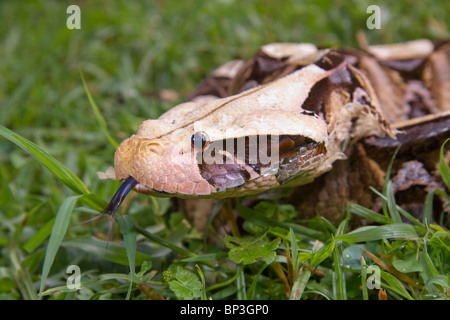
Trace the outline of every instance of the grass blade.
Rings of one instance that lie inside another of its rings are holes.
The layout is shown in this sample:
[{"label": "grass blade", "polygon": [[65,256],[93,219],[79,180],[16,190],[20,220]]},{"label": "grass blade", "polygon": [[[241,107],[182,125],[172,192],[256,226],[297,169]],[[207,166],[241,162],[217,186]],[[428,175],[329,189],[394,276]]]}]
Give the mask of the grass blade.
[{"label": "grass blade", "polygon": [[426,285],[427,288],[433,288],[434,285],[438,285],[444,288],[449,289],[450,289],[450,282],[448,276],[444,275],[434,275],[436,276],[429,277],[425,285]]},{"label": "grass blade", "polygon": [[296,240],[294,231],[290,227],[290,233],[289,231],[291,247],[292,264],[292,268],[294,271],[295,272],[297,270],[298,266],[298,249],[297,240]]},{"label": "grass blade", "polygon": [[195,256],[190,258],[186,258],[179,260],[182,262],[210,262],[210,261],[224,258],[228,256],[228,253],[224,252],[219,252],[217,253],[206,254]]},{"label": "grass blade", "polygon": [[[395,151],[392,157],[388,167],[386,171],[385,182],[384,180],[383,191],[383,195],[387,195],[388,185],[390,183],[390,179],[392,167],[395,159],[399,150],[400,150],[400,145]],[[383,213],[387,216],[389,216],[388,211],[388,207],[387,202],[384,198],[382,201],[382,209]]]},{"label": "grass blade", "polygon": [[324,246],[317,251],[318,252],[315,252],[310,262],[310,266],[313,268],[317,267],[320,263],[331,255],[336,246],[336,243],[337,242],[333,241],[328,244],[329,245]]},{"label": "grass blade", "polygon": [[90,104],[101,130],[102,130],[106,137],[112,145],[116,148],[118,147],[118,143],[111,137],[107,129],[106,121],[104,119],[100,111],[88,89],[87,85],[85,81],[83,73],[82,73],[80,69],[80,73],[84,88]]},{"label": "grass blade", "polygon": [[333,288],[334,298],[337,300],[347,300],[345,274],[343,270],[341,260],[342,259],[341,248],[337,246],[333,251],[333,271],[332,275],[333,279]]},{"label": "grass blade", "polygon": [[46,280],[54,260],[57,252],[60,246],[68,227],[72,213],[79,196],[72,196],[65,199],[61,205],[57,213],[48,244],[44,261],[43,266],[41,278],[40,288],[40,292],[43,292]]},{"label": "grass blade", "polygon": [[350,203],[348,207],[348,208],[350,212],[358,215],[364,218],[375,222],[384,224],[388,224],[392,223],[392,219],[388,217],[373,211],[369,209],[355,203]]},{"label": "grass blade", "polygon": [[[129,266],[129,263],[127,255],[126,250],[123,245],[118,243],[105,241],[94,237],[81,237],[67,240],[65,240],[62,245],[65,247],[80,250],[88,255],[92,255],[101,259],[109,261],[126,266]],[[142,252],[137,252],[135,258],[135,265],[140,266],[144,262],[152,259],[152,257]]]},{"label": "grass blade", "polygon": [[298,274],[296,279],[292,287],[290,298],[290,300],[300,300],[303,293],[310,278],[311,274],[311,270],[307,267],[305,271],[303,267],[302,269]]},{"label": "grass blade", "polygon": [[387,225],[377,226],[362,227],[344,235],[336,236],[336,240],[340,240],[350,242],[363,242],[386,239],[397,238],[417,238],[418,236],[415,230],[411,225],[401,223],[399,224],[391,224]]},{"label": "grass blade", "polygon": [[259,278],[261,274],[266,268],[268,266],[267,264],[263,264],[263,265],[257,273],[253,276],[253,280],[247,293],[247,296],[249,300],[255,300],[255,295],[257,283]]},{"label": "grass blade", "polygon": [[437,270],[431,258],[428,253],[428,244],[427,246],[428,238],[428,231],[424,238],[424,247],[420,256],[420,260],[423,272],[421,274],[422,277],[424,282],[425,283],[427,288],[430,293],[434,293],[436,292],[435,288],[431,285],[429,284],[433,284],[428,280],[434,277],[439,275]]},{"label": "grass blade", "polygon": [[83,194],[80,198],[79,200],[91,208],[100,212],[102,212],[106,207],[108,203],[106,201],[95,194],[91,193],[87,194]]},{"label": "grass blade", "polygon": [[201,279],[202,288],[201,291],[201,300],[207,300],[206,289],[205,279],[202,271],[200,267],[196,264],[195,267]]},{"label": "grass blade", "polygon": [[20,260],[20,250],[14,247],[9,254],[9,258],[12,268],[13,273],[12,275],[22,295],[23,299],[28,300],[37,300],[38,298],[35,291],[29,270],[28,268],[24,268]]},{"label": "grass blade", "polygon": [[387,203],[388,211],[390,215],[393,222],[394,223],[402,223],[402,220],[398,210],[397,207],[394,194],[392,187],[392,182],[390,179],[387,183],[385,191],[385,195],[387,196]]},{"label": "grass blade", "polygon": [[361,288],[362,290],[363,300],[368,300],[368,296],[367,277],[367,266],[364,258],[361,254],[360,260],[361,264]]},{"label": "grass blade", "polygon": [[[424,227],[424,224],[423,224],[409,213],[401,207],[399,205],[395,204],[395,200],[391,205],[395,205],[395,210],[402,215],[408,220],[420,227]],[[382,198],[382,200],[387,202],[388,201],[388,197],[386,197],[386,196],[375,189],[371,187],[370,188],[371,190],[381,198]],[[392,218],[391,221],[390,223],[392,223]],[[388,215],[390,214],[388,213],[387,213]],[[388,216],[385,217],[388,218]]]},{"label": "grass blade", "polygon": [[239,274],[237,278],[236,279],[237,299],[240,300],[247,300],[246,289],[245,280],[245,276],[244,272],[240,272],[244,269],[244,265],[242,264],[238,264],[238,269],[236,273]]},{"label": "grass blade", "polygon": [[444,153],[445,144],[450,141],[450,138],[446,140],[441,147],[440,152],[439,170],[441,174],[443,180],[447,186],[449,189],[450,187],[450,167],[446,164],[445,160]]},{"label": "grass blade", "polygon": [[73,173],[63,165],[50,154],[42,148],[25,138],[1,125],[0,126],[0,135],[12,142],[34,157],[50,170],[54,174],[69,188],[78,194],[86,194],[90,192],[81,180]]},{"label": "grass blade", "polygon": [[52,228],[55,220],[55,218],[54,218],[50,220],[35,233],[32,238],[27,241],[23,247],[23,249],[30,253],[36,249],[51,233]]},{"label": "grass blade", "polygon": [[381,272],[381,278],[386,281],[386,282],[390,287],[391,291],[392,290],[403,297],[409,300],[413,300],[413,299],[403,285],[401,281],[394,276],[389,273],[382,271]]},{"label": "grass blade", "polygon": [[303,226],[292,223],[287,223],[278,221],[267,217],[250,208],[244,206],[238,203],[236,206],[236,209],[241,217],[264,228],[279,227],[287,230],[288,232],[291,228],[297,235],[304,237],[310,237],[316,239],[322,239],[324,235],[323,233]]},{"label": "grass blade", "polygon": [[189,258],[195,259],[195,261],[200,262],[203,264],[210,266],[213,266],[213,264],[210,260],[206,261],[202,260],[198,255],[182,247],[175,245],[168,241],[160,237],[155,235],[141,227],[135,224],[135,228],[137,232],[145,237],[151,241],[161,245]]},{"label": "grass blade", "polygon": [[434,195],[436,190],[433,190],[427,194],[425,201],[424,209],[423,214],[422,223],[426,225],[430,224],[428,223],[432,221],[433,221],[432,214],[433,214],[432,209],[433,211],[433,203]]},{"label": "grass blade", "polygon": [[137,234],[134,221],[130,216],[126,216],[118,218],[118,219],[123,236],[125,244],[125,248],[126,250],[129,263],[130,273],[130,280],[129,278],[130,284],[129,289],[127,293],[126,300],[130,299],[131,292],[135,270],[136,244]]}]

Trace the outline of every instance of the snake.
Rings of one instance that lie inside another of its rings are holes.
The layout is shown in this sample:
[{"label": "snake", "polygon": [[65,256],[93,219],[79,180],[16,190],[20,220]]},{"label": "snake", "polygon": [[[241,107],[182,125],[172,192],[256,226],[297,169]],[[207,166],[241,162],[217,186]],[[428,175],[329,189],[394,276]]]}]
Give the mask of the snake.
[{"label": "snake", "polygon": [[[372,154],[388,161],[393,147],[401,145],[410,150],[416,145],[439,146],[450,134],[450,41],[421,39],[398,44],[363,46],[359,48],[322,48],[310,43],[272,43],[261,47],[251,59],[232,61],[216,69],[191,95],[186,101],[170,109],[158,118],[143,121],[135,133],[120,143],[114,154],[114,169],[101,176],[123,182],[104,211],[113,216],[130,190],[154,196],[199,199],[218,199],[253,195],[285,187],[294,187],[300,190],[300,196],[313,193],[310,197],[317,204],[321,198],[339,196],[328,190],[326,185],[338,185],[339,177],[350,163],[362,163],[353,155],[367,152],[367,148],[374,150]],[[328,176],[328,181],[315,188],[316,182]]]}]

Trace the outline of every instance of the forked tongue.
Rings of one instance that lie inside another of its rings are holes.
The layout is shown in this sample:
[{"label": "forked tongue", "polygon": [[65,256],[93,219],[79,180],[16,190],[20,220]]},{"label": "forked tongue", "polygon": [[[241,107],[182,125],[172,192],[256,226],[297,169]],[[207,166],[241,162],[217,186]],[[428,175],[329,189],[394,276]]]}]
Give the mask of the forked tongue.
[{"label": "forked tongue", "polygon": [[104,215],[109,213],[110,217],[110,229],[114,219],[117,211],[120,205],[128,194],[138,182],[130,175],[122,184],[118,189],[103,212],[102,212],[94,217],[83,222],[84,223],[90,222],[99,218]]},{"label": "forked tongue", "polygon": [[103,212],[103,214],[110,212],[109,213],[111,222],[112,221],[113,221],[116,213],[120,205],[128,194],[138,182],[131,176],[129,176],[122,184],[118,189],[114,195],[106,208]]}]

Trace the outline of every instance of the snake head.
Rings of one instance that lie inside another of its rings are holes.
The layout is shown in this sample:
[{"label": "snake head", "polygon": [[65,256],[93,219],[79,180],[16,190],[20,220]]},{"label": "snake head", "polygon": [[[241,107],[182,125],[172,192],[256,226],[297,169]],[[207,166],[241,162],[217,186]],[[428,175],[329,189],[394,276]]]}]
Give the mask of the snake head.
[{"label": "snake head", "polygon": [[232,96],[200,102],[187,102],[174,107],[155,120],[147,120],[142,123],[135,134],[121,143],[116,151],[114,160],[116,178],[125,181],[131,176],[136,182],[135,191],[160,196],[223,198],[258,193],[278,187],[306,184],[330,169],[334,161],[343,157],[343,153],[350,142],[375,131],[382,132],[381,121],[371,89],[363,74],[350,67],[341,55],[331,52],[317,61],[282,78]]},{"label": "snake head", "polygon": [[216,99],[205,102],[189,102],[176,106],[155,120],[147,120],[142,123],[135,134],[122,142],[116,151],[114,165],[117,179],[124,180],[131,176],[137,181],[135,190],[144,193],[162,196],[221,198],[257,193],[289,183],[295,180],[296,184],[307,183],[329,168],[327,150],[328,137],[327,124],[320,116],[301,107],[313,85],[327,74],[326,70],[313,65],[271,83],[222,99]]}]

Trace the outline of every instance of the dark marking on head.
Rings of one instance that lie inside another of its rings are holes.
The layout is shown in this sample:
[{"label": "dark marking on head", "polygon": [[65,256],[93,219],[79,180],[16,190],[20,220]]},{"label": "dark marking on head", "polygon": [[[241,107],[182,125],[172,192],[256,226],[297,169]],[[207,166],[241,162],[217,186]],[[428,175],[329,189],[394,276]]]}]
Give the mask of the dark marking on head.
[{"label": "dark marking on head", "polygon": [[315,63],[317,66],[327,71],[328,71],[336,67],[342,63],[345,59],[343,55],[338,52],[334,50],[331,50],[325,55],[317,61]]},{"label": "dark marking on head", "polygon": [[201,174],[204,179],[208,181],[209,184],[215,187],[219,191],[223,191],[227,189],[234,188],[238,187],[244,184],[250,177],[250,175],[246,169],[242,166],[238,164],[234,163],[225,163],[221,164],[211,163],[212,164],[204,163],[200,163],[198,165]]},{"label": "dark marking on head", "polygon": [[305,110],[301,112],[301,114],[309,116],[316,116],[316,115],[315,113],[310,111]]},{"label": "dark marking on head", "polygon": [[[327,77],[316,83],[311,89],[308,96],[301,107],[318,115],[327,121],[329,121],[329,114],[332,109],[329,109],[337,103],[345,104],[354,101],[364,105],[371,105],[373,99],[370,96],[363,84],[349,67],[346,66],[337,68]],[[329,53],[316,63],[317,64],[325,68],[330,68],[340,62],[337,56],[344,57],[338,54],[336,55],[329,56]],[[336,56],[335,60],[331,59]],[[340,97],[337,101],[335,98]]]},{"label": "dark marking on head", "polygon": [[[278,136],[269,136],[262,140],[260,136],[243,137],[213,142],[202,152],[197,153],[197,162],[202,177],[218,190],[222,190],[239,187],[247,182],[252,176],[247,170],[249,166],[258,176],[265,169],[273,170],[274,166],[282,165],[289,170],[293,170],[289,164],[298,166],[303,165],[308,161],[320,154],[324,154],[326,151],[323,143],[318,143],[311,139],[301,135],[282,135]],[[245,163],[248,167],[244,167],[241,163]]]},{"label": "dark marking on head", "polygon": [[297,175],[296,174],[304,168],[308,170],[308,166],[315,163],[319,161],[320,157],[326,154],[326,149],[324,143],[318,143],[308,138],[304,143],[292,149],[288,152],[281,154],[283,157],[280,161],[279,170],[277,174],[277,179],[280,184],[283,184],[291,180],[292,177]]},{"label": "dark marking on head", "polygon": [[399,72],[405,80],[416,79],[420,79],[423,71],[423,67],[426,59],[422,57],[421,58],[417,58],[401,60],[380,60],[380,64],[384,65]]}]

